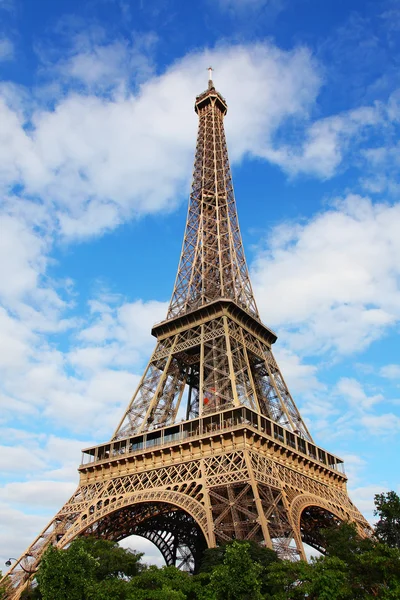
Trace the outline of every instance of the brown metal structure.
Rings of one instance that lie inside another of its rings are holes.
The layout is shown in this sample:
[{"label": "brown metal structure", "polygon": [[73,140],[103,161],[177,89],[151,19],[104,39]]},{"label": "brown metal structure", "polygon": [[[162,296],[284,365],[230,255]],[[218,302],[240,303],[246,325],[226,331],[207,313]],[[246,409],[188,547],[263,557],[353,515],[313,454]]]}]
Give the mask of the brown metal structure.
[{"label": "brown metal structure", "polygon": [[186,229],[176,282],[166,320],[154,327],[152,333],[157,339],[156,347],[136,392],[110,442],[84,450],[78,489],[6,575],[10,585],[8,598],[16,600],[37,568],[44,550],[50,543],[62,548],[78,536],[91,534],[117,541],[134,534],[150,539],[159,549],[167,562],[195,572],[203,549],[235,539],[253,540],[277,550],[283,558],[305,558],[303,541],[323,552],[319,529],[336,520],[355,521],[361,533],[369,528],[368,523],[348,498],[342,460],[316,446],[291,396],[271,350],[277,336],[261,322],[253,295],[240,234],[223,124],[228,105],[209,80],[208,90],[196,98],[195,111],[200,117],[192,187]]}]

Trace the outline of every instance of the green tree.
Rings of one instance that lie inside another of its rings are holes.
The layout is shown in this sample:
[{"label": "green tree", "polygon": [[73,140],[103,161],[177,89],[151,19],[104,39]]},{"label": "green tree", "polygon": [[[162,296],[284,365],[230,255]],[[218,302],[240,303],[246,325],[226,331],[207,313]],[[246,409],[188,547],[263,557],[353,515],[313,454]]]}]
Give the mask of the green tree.
[{"label": "green tree", "polygon": [[270,597],[276,600],[303,600],[305,597],[305,586],[308,584],[310,576],[310,565],[303,561],[299,561],[295,562],[287,560],[282,560],[271,564],[268,569],[267,577],[269,583]]},{"label": "green tree", "polygon": [[128,598],[134,600],[177,600],[196,599],[198,594],[194,591],[196,587],[196,580],[186,572],[181,571],[173,566],[158,568],[154,565],[145,570],[138,576],[132,579],[129,585],[129,591]]},{"label": "green tree", "polygon": [[206,600],[262,600],[261,587],[262,584],[260,576],[263,568],[258,562],[253,561],[250,555],[250,544],[243,542],[236,541],[230,544],[225,547],[223,563],[215,567],[212,571],[209,584],[206,586],[200,597]]},{"label": "green tree", "polygon": [[261,587],[261,591],[262,595],[268,595],[270,592],[270,584],[268,576],[268,569],[271,564],[279,561],[276,552],[259,544],[254,541],[247,541],[245,542],[236,540],[215,548],[206,549],[203,555],[200,571],[202,573],[211,573],[215,567],[223,564],[226,551],[233,543],[240,544],[245,544],[248,550],[249,555],[252,561],[260,565],[262,569],[260,573]]},{"label": "green tree", "polygon": [[325,551],[327,556],[334,556],[339,558],[349,565],[355,561],[356,557],[371,549],[375,543],[372,538],[361,538],[354,523],[348,522],[344,522],[335,527],[333,526],[328,529],[322,530],[321,533],[324,540]]},{"label": "green tree", "polygon": [[136,576],[143,570],[144,566],[141,562],[143,554],[129,549],[122,548],[115,542],[107,540],[90,537],[81,537],[72,543],[76,544],[96,560],[95,574],[95,578],[99,581],[112,578],[130,578]]},{"label": "green tree", "polygon": [[85,590],[85,600],[126,600],[129,596],[129,582],[123,579],[115,578],[111,578],[100,581],[88,581]]},{"label": "green tree", "polygon": [[200,574],[192,576],[173,567],[145,567],[141,562],[141,554],[122,549],[115,543],[100,539],[80,538],[74,541],[67,550],[48,549],[44,554],[37,576],[38,588],[27,591],[27,598],[49,600],[285,600],[371,600],[377,598],[384,600],[400,600],[400,551],[398,540],[399,527],[400,499],[394,492],[376,495],[376,513],[379,517],[375,536],[362,538],[353,523],[346,523],[321,531],[327,555],[309,562],[301,561],[294,562],[278,560],[276,553],[253,542],[233,541],[223,546],[205,551]]},{"label": "green tree", "polygon": [[211,572],[215,566],[223,564],[226,551],[233,543],[240,544],[246,544],[248,548],[248,552],[252,560],[260,564],[263,568],[267,568],[272,562],[276,562],[278,559],[276,552],[259,544],[254,541],[246,541],[244,542],[236,540],[214,548],[209,548],[204,551],[201,563],[200,572]]},{"label": "green tree", "polygon": [[96,560],[82,548],[80,544],[76,543],[72,543],[68,550],[59,550],[51,546],[47,549],[42,558],[40,567],[37,575],[37,579],[40,590],[44,600],[86,600],[88,597],[86,593],[87,588],[94,579],[97,565]]},{"label": "green tree", "polygon": [[1,572],[0,570],[0,582],[1,580],[0,587],[0,599],[3,600],[6,596],[7,589],[8,585],[7,584],[9,583],[6,577],[3,581],[2,578],[3,577]]},{"label": "green tree", "polygon": [[304,583],[305,597],[309,600],[339,600],[350,599],[353,597],[351,587],[349,580],[349,571],[345,562],[335,556],[315,559],[307,566],[308,574],[308,579]]},{"label": "green tree", "polygon": [[400,548],[400,496],[393,491],[388,492],[375,495],[375,504],[376,508],[374,512],[374,516],[379,516],[379,519],[375,526],[375,535],[380,541],[385,543],[389,546],[395,548]]},{"label": "green tree", "polygon": [[365,599],[370,598],[391,599],[400,598],[400,550],[396,548],[391,548],[385,544],[377,542],[365,552],[356,557],[355,565],[349,566],[352,589],[355,598]]},{"label": "green tree", "polygon": [[107,600],[111,598],[118,600],[123,600],[127,597],[129,579],[136,576],[142,571],[143,567],[140,561],[142,554],[121,548],[115,542],[93,538],[76,538],[66,550],[59,550],[51,546],[44,553],[37,576],[37,580],[40,592],[44,600]]},{"label": "green tree", "polygon": [[337,558],[344,564],[347,574],[347,586],[350,590],[345,597],[350,599],[387,598],[400,598],[400,549],[392,548],[386,544],[381,542],[374,537],[360,538],[354,525],[350,523],[343,523],[338,527],[323,531],[325,537],[327,558],[321,560],[321,564],[329,558]]}]

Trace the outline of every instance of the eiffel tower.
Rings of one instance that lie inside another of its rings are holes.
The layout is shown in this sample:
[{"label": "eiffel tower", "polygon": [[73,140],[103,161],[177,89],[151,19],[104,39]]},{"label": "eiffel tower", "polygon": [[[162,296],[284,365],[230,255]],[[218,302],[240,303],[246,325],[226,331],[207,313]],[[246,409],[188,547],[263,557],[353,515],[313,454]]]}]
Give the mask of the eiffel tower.
[{"label": "eiffel tower", "polygon": [[252,540],[276,550],[282,558],[305,559],[304,543],[324,552],[320,529],[338,521],[349,520],[356,524],[361,534],[365,534],[370,526],[348,497],[342,460],[315,444],[290,394],[271,349],[278,336],[261,322],[252,290],[240,233],[223,123],[227,110],[226,101],[214,86],[210,70],[208,89],[196,98],[195,108],[199,121],[193,180],[183,245],[176,281],[166,319],[152,328],[156,346],[134,396],[110,441],[84,450],[77,490],[8,572],[9,599],[17,600],[37,569],[43,552],[50,543],[62,549],[78,536],[90,535],[118,541],[134,534],[152,541],[161,552],[167,564],[196,571],[203,550],[235,539]]}]

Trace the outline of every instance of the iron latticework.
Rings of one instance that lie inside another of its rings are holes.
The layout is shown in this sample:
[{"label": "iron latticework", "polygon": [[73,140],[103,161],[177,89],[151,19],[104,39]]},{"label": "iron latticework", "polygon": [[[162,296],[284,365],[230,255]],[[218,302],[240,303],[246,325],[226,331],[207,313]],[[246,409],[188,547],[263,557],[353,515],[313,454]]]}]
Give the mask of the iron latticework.
[{"label": "iron latticework", "polygon": [[209,89],[196,99],[195,109],[199,117],[199,125],[194,167],[193,181],[189,204],[187,221],[181,257],[174,290],[168,312],[168,318],[176,317],[220,298],[228,298],[233,300],[243,309],[259,320],[259,315],[253,295],[240,233],[223,123],[227,108],[224,98],[216,91],[210,80]]},{"label": "iron latticework", "polygon": [[110,442],[84,450],[78,489],[10,570],[6,580],[9,586],[8,598],[16,600],[37,569],[43,551],[50,543],[63,548],[77,536],[93,534],[117,541],[135,533],[150,540],[161,550],[167,564],[196,571],[203,549],[235,539],[249,539],[275,549],[283,558],[305,558],[303,541],[323,552],[323,541],[319,533],[321,527],[343,520],[353,520],[362,534],[370,527],[348,497],[342,460],[315,444],[290,394],[271,349],[277,338],[260,320],[251,286],[240,234],[223,124],[228,105],[209,80],[208,90],[196,98],[195,110],[199,117],[199,129],[187,223],[177,277],[166,320],[152,328],[157,344],[137,390]]}]

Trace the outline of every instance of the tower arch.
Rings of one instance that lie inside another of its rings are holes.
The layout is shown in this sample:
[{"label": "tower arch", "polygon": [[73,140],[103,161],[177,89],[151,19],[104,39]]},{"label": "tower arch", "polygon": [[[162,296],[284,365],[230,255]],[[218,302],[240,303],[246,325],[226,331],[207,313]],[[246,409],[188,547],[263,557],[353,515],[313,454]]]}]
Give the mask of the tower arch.
[{"label": "tower arch", "polygon": [[[195,499],[183,493],[164,489],[157,490],[153,489],[110,497],[94,499],[80,515],[72,527],[68,527],[58,541],[57,546],[62,549],[74,539],[82,535],[91,535],[119,541],[131,535],[140,535],[160,544],[160,552],[165,553],[167,565],[175,563],[166,549],[166,544],[171,548],[171,544],[179,545],[183,541],[189,541],[188,533],[190,528],[193,536],[193,556],[197,559],[197,548],[203,549],[211,545],[207,529],[207,513],[203,505]],[[182,527],[181,536],[175,536],[174,540],[162,534],[162,527],[165,533],[171,533],[174,527],[180,524]]]},{"label": "tower arch", "polygon": [[[167,566],[176,566],[194,573],[198,570],[202,553],[208,545],[205,532],[200,524],[202,519],[199,515],[200,508],[195,505],[196,501],[189,499],[182,494],[180,498],[173,491],[164,493],[160,492],[156,500],[154,493],[142,495],[138,498],[130,496],[122,502],[110,502],[107,506],[109,512],[100,509],[97,513],[93,512],[89,524],[87,519],[82,519],[82,525],[81,530],[75,533],[75,538],[88,535],[118,542],[133,535],[142,537],[152,542],[160,551]],[[69,543],[67,535],[65,540],[61,539],[58,544],[60,548],[64,547]],[[200,523],[195,519],[194,512],[199,519]]]},{"label": "tower arch", "polygon": [[292,502],[290,511],[294,525],[301,538],[302,542],[324,554],[325,550],[322,536],[319,533],[320,529],[327,529],[331,527],[336,526],[345,521],[351,520],[350,512],[344,510],[341,506],[317,496],[309,494],[305,495],[300,494]]}]

